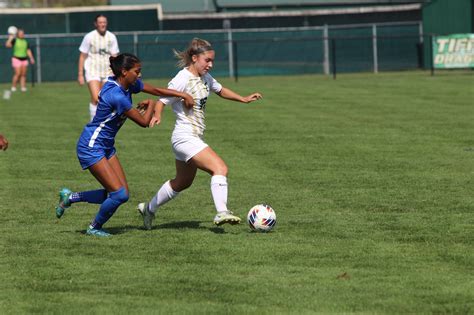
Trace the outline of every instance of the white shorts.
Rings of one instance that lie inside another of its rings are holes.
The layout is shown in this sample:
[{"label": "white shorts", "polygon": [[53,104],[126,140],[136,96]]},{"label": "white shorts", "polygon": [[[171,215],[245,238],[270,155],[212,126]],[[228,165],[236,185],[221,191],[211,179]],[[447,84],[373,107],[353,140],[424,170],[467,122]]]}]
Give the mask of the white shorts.
[{"label": "white shorts", "polygon": [[172,144],[172,148],[175,155],[176,160],[183,161],[187,163],[190,159],[203,150],[208,146],[202,139],[196,136],[177,136],[173,135],[171,140]]},{"label": "white shorts", "polygon": [[94,81],[105,82],[106,82],[108,78],[107,76],[103,77],[98,75],[92,75],[87,71],[85,71],[85,76],[86,82]]}]

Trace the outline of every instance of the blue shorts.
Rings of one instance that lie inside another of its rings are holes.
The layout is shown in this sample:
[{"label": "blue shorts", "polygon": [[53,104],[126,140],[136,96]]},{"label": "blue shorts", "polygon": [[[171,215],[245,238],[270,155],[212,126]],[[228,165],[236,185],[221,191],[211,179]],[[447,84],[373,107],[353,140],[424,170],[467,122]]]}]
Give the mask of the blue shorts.
[{"label": "blue shorts", "polygon": [[115,155],[116,151],[114,147],[107,149],[95,148],[91,148],[80,143],[77,143],[77,156],[83,170],[84,170],[97,163],[105,157],[105,158],[109,159]]}]

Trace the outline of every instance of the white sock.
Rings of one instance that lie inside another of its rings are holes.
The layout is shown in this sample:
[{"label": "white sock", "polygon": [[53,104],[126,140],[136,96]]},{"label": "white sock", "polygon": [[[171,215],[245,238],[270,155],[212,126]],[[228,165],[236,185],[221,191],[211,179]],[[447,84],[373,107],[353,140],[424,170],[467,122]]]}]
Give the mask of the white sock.
[{"label": "white sock", "polygon": [[155,213],[157,209],[158,208],[172,199],[176,197],[176,196],[180,193],[173,190],[170,184],[169,180],[163,184],[156,194],[149,203],[149,211],[153,213]]},{"label": "white sock", "polygon": [[90,120],[92,121],[96,113],[97,107],[98,106],[91,103],[89,105],[90,116]]},{"label": "white sock", "polygon": [[228,189],[227,180],[226,176],[220,175],[215,175],[211,177],[211,191],[215,206],[218,212],[223,212],[228,211],[227,206]]}]

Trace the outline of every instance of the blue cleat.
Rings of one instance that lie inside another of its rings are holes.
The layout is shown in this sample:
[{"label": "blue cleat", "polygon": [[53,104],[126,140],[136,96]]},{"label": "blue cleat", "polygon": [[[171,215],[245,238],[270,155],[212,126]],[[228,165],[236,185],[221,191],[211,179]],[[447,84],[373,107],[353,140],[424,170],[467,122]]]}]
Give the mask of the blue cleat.
[{"label": "blue cleat", "polygon": [[93,228],[92,226],[89,226],[86,232],[87,235],[91,235],[101,237],[109,237],[113,235],[109,233],[102,229]]},{"label": "blue cleat", "polygon": [[69,208],[71,205],[69,198],[72,193],[72,191],[67,188],[63,188],[59,193],[59,202],[57,206],[56,207],[56,215],[58,219],[61,218],[67,208]]}]

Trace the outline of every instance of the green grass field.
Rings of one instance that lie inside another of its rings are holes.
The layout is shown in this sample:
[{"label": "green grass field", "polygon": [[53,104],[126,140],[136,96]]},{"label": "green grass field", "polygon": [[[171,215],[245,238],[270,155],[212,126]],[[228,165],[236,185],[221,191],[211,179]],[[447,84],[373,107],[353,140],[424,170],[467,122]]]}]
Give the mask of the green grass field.
[{"label": "green grass field", "polygon": [[[96,205],[76,204],[58,221],[54,213],[58,190],[64,186],[77,190],[97,189],[99,185],[88,172],[81,171],[75,153],[76,141],[88,117],[88,91],[74,83],[43,83],[25,93],[16,92],[8,102],[0,98],[0,130],[11,142],[9,149],[0,153],[0,314],[32,313],[55,314],[75,313],[254,314],[365,313],[474,313],[474,147],[473,128],[474,106],[474,77],[472,72],[441,74],[433,77],[421,72],[340,75],[337,80],[322,76],[265,77],[241,78],[238,83],[222,78],[224,85],[242,94],[258,91],[265,95],[262,101],[246,105],[222,100],[214,95],[208,100],[206,141],[220,154],[229,166],[229,207],[243,218],[253,205],[264,202],[273,205],[278,221],[275,230],[268,234],[252,233],[247,225],[214,227],[212,221],[215,212],[209,189],[210,176],[200,172],[193,186],[158,211],[155,230],[145,231],[135,208],[137,203],[151,198],[164,181],[174,176],[174,160],[169,141],[175,115],[167,108],[162,126],[152,129],[142,129],[129,120],[118,134],[116,146],[130,185],[130,199],[105,226],[116,235],[106,240],[85,235],[85,229],[98,209]],[[165,87],[166,80],[148,82]],[[136,102],[148,96],[137,95]]]}]

